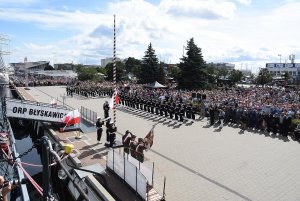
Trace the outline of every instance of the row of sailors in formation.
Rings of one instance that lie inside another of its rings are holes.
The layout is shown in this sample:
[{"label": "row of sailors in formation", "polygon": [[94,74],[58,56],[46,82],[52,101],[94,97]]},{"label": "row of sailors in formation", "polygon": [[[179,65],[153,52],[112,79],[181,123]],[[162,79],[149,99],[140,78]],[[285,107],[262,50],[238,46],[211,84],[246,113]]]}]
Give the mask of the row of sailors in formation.
[{"label": "row of sailors in formation", "polygon": [[67,86],[66,89],[67,96],[73,96],[74,94],[86,97],[99,97],[97,96],[103,97],[108,96],[112,96],[113,92],[113,88],[112,87],[106,88],[108,87],[105,87],[89,88],[77,86]]},{"label": "row of sailors in formation", "polygon": [[146,111],[150,113],[162,116],[168,117],[172,119],[175,117],[175,120],[179,120],[183,122],[185,117],[189,119],[195,119],[195,115],[197,111],[196,107],[192,106],[192,104],[178,104],[170,100],[166,100],[162,101],[158,99],[148,98],[143,98],[136,96],[129,96],[125,94],[121,93],[120,96],[121,104],[129,107]]}]

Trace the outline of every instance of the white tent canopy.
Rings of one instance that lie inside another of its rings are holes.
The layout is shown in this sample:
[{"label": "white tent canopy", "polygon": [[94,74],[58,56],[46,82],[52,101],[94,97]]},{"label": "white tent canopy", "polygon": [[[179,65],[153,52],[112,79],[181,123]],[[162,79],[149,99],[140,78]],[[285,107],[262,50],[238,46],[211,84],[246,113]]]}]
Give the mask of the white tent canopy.
[{"label": "white tent canopy", "polygon": [[167,87],[163,85],[156,81],[153,83],[151,83],[144,86],[146,88],[165,88]]}]

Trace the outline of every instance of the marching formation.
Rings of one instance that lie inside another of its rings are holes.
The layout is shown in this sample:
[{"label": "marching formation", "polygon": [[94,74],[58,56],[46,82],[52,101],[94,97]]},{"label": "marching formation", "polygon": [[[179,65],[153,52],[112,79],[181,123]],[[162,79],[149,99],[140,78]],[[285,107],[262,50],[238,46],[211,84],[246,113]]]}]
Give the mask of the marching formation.
[{"label": "marching formation", "polygon": [[[183,90],[158,88],[158,89],[145,88],[141,85],[130,83],[132,84],[118,86],[118,94],[121,106],[143,111],[177,121],[182,122],[189,120],[202,119],[207,118],[209,125],[220,124],[220,129],[225,125],[238,125],[243,130],[248,129],[252,129],[275,134],[279,134],[286,137],[289,133],[293,131],[292,123],[293,119],[300,119],[300,114],[299,93],[294,90],[284,88],[258,87],[254,87],[244,88],[242,87],[192,91]],[[101,96],[112,96],[113,92],[112,83],[108,82],[95,84],[92,82],[83,82],[77,81],[75,85],[67,87],[67,95],[72,96],[74,93],[88,97]],[[109,106],[107,101],[103,107],[105,113],[104,118],[108,117]]]},{"label": "marching formation", "polygon": [[110,96],[113,94],[113,90],[112,85],[110,82],[105,82],[97,84],[97,83],[89,81],[77,81],[69,85],[67,85],[66,90],[67,95],[73,97],[73,95],[83,96],[87,98],[90,97],[103,97]]}]

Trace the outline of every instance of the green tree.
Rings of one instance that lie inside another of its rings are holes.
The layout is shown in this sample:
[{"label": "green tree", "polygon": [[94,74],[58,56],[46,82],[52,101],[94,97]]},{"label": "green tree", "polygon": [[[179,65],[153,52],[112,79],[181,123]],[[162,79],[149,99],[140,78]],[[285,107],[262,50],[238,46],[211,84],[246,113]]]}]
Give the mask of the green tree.
[{"label": "green tree", "polygon": [[173,79],[177,81],[178,80],[179,72],[180,74],[180,69],[176,66],[175,65],[171,67],[171,70],[170,75]]},{"label": "green tree", "polygon": [[233,69],[229,74],[229,80],[234,84],[242,80],[243,76],[243,73],[241,71]]},{"label": "green tree", "polygon": [[136,65],[132,67],[131,71],[136,77],[140,77],[141,71],[141,65]]},{"label": "green tree", "polygon": [[145,53],[145,55],[142,60],[140,72],[139,77],[139,82],[142,83],[149,83],[157,81],[161,83],[164,83],[165,78],[165,74],[163,70],[163,67],[159,65],[158,60],[155,54],[155,50],[152,48],[152,44],[150,43]]},{"label": "green tree", "polygon": [[133,72],[133,69],[136,69],[140,67],[141,63],[141,61],[137,59],[136,59],[133,57],[129,57],[125,63],[125,69],[127,73],[132,72]]},{"label": "green tree", "polygon": [[291,77],[288,71],[285,71],[283,77],[286,83],[290,80]]},{"label": "green tree", "polygon": [[102,67],[98,68],[100,67],[96,68],[97,72],[100,73],[104,74],[105,76],[107,73],[107,69],[104,67]]},{"label": "green tree", "polygon": [[156,70],[156,81],[157,81],[162,84],[165,84],[165,77],[166,77],[164,69],[162,64],[160,64]]},{"label": "green tree", "polygon": [[229,71],[225,69],[221,68],[219,68],[218,70],[217,68],[217,73],[216,73],[218,78],[221,77],[227,78],[228,74],[229,76]]},{"label": "green tree", "polygon": [[78,68],[77,75],[78,73],[78,79],[82,81],[90,80],[94,80],[97,73],[97,70],[94,68],[88,68],[80,67],[82,68]]},{"label": "green tree", "polygon": [[205,72],[206,64],[203,58],[201,50],[194,42],[194,38],[191,38],[187,43],[187,56],[183,56],[179,65],[180,70],[181,70],[179,75],[178,82],[178,87],[182,89],[195,89],[204,88],[207,82],[207,73]]},{"label": "green tree", "polygon": [[217,77],[218,79],[218,74],[217,74],[218,72],[213,63],[209,63],[208,65],[207,63],[206,72],[208,80],[208,81],[211,85],[215,85],[216,83]]},{"label": "green tree", "polygon": [[[116,64],[116,78],[117,82],[121,80],[124,75],[125,67],[125,66],[121,61],[117,61]],[[107,79],[111,81],[113,81],[113,63],[108,63],[105,68],[106,68],[107,74]]]},{"label": "green tree", "polygon": [[76,64],[75,66],[74,64],[75,70],[77,73],[78,73],[82,71],[83,68],[84,70],[84,66],[81,64]]},{"label": "green tree", "polygon": [[263,68],[261,68],[259,74],[256,79],[256,83],[262,85],[264,85],[272,82],[272,76],[268,70],[269,69]]}]

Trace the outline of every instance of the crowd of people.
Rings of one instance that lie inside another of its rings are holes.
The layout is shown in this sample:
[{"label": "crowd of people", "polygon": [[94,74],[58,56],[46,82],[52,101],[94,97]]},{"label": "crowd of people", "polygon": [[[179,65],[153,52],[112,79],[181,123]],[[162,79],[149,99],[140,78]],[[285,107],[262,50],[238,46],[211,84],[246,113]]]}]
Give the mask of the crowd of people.
[{"label": "crowd of people", "polygon": [[244,88],[240,87],[234,88],[227,88],[208,90],[191,91],[171,89],[146,89],[139,85],[135,85],[128,87],[121,87],[119,90],[121,104],[130,107],[147,111],[159,115],[164,115],[169,118],[182,121],[184,118],[191,119],[195,119],[195,114],[199,114],[199,118],[203,118],[207,117],[210,125],[214,125],[216,123],[220,123],[220,127],[223,127],[223,123],[240,125],[243,130],[251,128],[275,134],[279,133],[283,136],[287,136],[293,119],[300,117],[299,93],[294,90],[284,88],[260,87],[254,87]]},{"label": "crowd of people", "polygon": [[[160,88],[158,89],[146,88],[142,85],[133,83],[126,84],[120,83],[118,86],[118,93],[121,105],[137,109],[183,122],[186,118],[194,120],[198,115],[200,119],[207,117],[210,125],[214,125],[216,123],[220,123],[220,127],[223,127],[223,123],[240,125],[243,130],[250,128],[275,133],[279,133],[284,136],[287,136],[293,119],[300,118],[300,106],[299,102],[300,96],[298,91],[284,88],[266,87],[253,87],[245,88],[241,87],[191,91],[187,90],[180,90],[173,88]],[[68,96],[78,95],[86,97],[101,97],[112,96],[114,90],[112,82],[107,82],[97,83],[90,81],[83,81],[63,79],[40,79],[32,77],[29,84],[33,86],[42,85],[67,85],[66,90]],[[16,86],[24,85],[24,78],[14,76],[12,79]]]},{"label": "crowd of people", "polygon": [[77,95],[87,97],[85,98],[92,97],[100,97],[111,96],[113,92],[112,82],[108,82],[96,83],[92,81],[75,81],[77,82],[70,83],[66,88],[67,95],[70,96]]},{"label": "crowd of people", "polygon": [[[287,136],[289,132],[292,124],[292,119],[300,119],[300,106],[299,102],[300,96],[298,92],[294,90],[284,88],[266,87],[257,87],[255,86],[247,88],[240,87],[215,89],[211,90],[196,90],[192,91],[163,88],[156,89],[146,88],[142,85],[132,83],[127,85],[121,84],[118,85],[118,93],[121,105],[135,109],[142,110],[146,112],[176,120],[183,122],[186,119],[207,118],[210,125],[219,124],[222,129],[223,123],[239,125],[244,130],[249,128],[277,134],[278,133],[283,136]],[[112,82],[107,82],[95,84],[91,82],[76,82],[75,85],[67,87],[67,95],[74,93],[88,97],[99,96],[112,96],[113,93]]]},{"label": "crowd of people", "polygon": [[[56,78],[54,79],[49,77],[45,77],[31,76],[31,74],[28,78],[28,87],[41,86],[50,86],[69,85],[73,83],[74,83],[75,79],[66,77]],[[15,76],[10,76],[10,80],[13,82],[16,87],[25,87],[26,85],[26,78],[25,80],[24,76],[19,76],[13,75]]]}]

